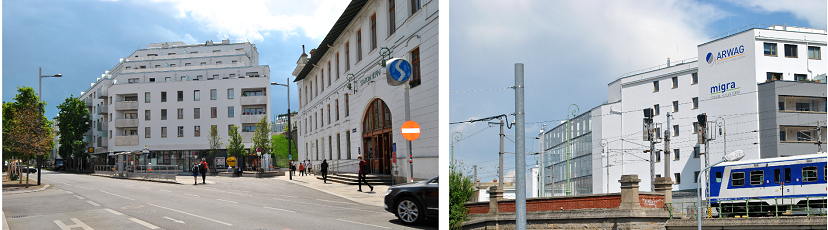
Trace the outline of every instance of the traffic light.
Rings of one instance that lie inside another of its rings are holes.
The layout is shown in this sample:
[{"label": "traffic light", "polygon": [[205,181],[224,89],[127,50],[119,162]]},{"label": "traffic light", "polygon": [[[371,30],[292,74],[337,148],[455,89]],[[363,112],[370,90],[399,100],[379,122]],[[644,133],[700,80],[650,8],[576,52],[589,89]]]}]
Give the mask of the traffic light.
[{"label": "traffic light", "polygon": [[706,113],[702,113],[702,114],[697,115],[697,118],[699,126],[704,127],[707,122],[707,117]]}]

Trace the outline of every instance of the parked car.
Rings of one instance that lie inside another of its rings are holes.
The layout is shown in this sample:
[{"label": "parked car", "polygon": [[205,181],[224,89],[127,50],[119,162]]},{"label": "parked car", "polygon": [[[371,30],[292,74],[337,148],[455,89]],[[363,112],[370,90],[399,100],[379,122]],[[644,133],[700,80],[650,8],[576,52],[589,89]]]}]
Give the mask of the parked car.
[{"label": "parked car", "polygon": [[437,218],[439,209],[439,195],[438,176],[428,180],[417,182],[391,186],[386,193],[384,200],[385,206],[385,210],[395,214],[398,218],[406,224],[414,224],[422,222],[425,218]]},{"label": "parked car", "polygon": [[28,168],[24,168],[23,171],[24,173],[28,171],[30,173],[36,173],[37,171],[37,169],[32,167],[26,167]]}]

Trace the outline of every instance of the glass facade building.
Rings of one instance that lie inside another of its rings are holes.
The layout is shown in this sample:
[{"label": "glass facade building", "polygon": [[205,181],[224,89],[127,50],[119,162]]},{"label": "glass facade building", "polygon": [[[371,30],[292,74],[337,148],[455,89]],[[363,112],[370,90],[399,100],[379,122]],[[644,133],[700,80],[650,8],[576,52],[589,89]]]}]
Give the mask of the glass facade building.
[{"label": "glass facade building", "polygon": [[[570,185],[571,195],[593,194],[592,184],[592,127],[591,110],[571,119],[569,128],[570,176]],[[544,132],[543,136],[544,160],[544,173],[546,176],[544,179],[544,196],[561,196],[566,195],[566,184],[567,176],[566,172],[567,154],[567,122],[565,121],[550,130]]]}]

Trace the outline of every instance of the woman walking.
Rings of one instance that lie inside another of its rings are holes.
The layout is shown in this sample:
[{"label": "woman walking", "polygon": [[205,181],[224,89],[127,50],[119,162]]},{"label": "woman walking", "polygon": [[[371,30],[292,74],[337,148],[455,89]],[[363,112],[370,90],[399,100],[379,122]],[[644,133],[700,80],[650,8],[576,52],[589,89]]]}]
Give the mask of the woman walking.
[{"label": "woman walking", "polygon": [[194,163],[191,169],[192,172],[194,177],[194,185],[197,185],[197,181],[198,175],[199,170],[198,163]]}]

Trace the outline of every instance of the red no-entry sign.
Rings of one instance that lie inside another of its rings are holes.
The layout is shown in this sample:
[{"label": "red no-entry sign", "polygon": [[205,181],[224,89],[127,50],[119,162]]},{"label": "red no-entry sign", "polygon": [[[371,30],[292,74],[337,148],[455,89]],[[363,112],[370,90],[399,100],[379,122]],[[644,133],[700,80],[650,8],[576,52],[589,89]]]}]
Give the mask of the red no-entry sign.
[{"label": "red no-entry sign", "polygon": [[417,139],[420,135],[420,127],[416,122],[412,121],[407,121],[402,125],[401,132],[401,133],[406,140],[412,141]]}]

